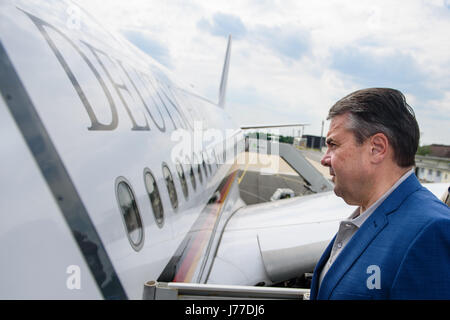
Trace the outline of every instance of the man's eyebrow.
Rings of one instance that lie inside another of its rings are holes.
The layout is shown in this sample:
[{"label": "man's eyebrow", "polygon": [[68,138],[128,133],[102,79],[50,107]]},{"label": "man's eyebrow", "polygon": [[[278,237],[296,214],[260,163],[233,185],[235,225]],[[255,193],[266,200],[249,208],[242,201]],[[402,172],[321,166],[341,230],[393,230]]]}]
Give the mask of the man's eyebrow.
[{"label": "man's eyebrow", "polygon": [[331,138],[327,138],[326,141],[326,143],[329,144],[333,142],[334,141],[333,138],[329,137]]}]

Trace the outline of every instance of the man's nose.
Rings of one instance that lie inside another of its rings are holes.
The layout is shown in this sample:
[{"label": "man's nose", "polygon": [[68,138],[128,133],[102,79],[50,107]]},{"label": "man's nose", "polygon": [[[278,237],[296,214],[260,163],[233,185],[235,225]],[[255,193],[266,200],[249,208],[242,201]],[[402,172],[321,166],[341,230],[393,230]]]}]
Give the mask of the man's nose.
[{"label": "man's nose", "polygon": [[327,151],[321,160],[321,164],[326,167],[330,167],[331,165],[330,159],[331,159],[327,148]]}]

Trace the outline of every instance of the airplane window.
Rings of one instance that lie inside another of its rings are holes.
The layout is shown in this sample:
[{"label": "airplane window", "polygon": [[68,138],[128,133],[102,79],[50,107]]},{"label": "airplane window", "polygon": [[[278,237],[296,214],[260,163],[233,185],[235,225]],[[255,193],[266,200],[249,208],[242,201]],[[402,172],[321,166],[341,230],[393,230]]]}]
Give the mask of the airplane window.
[{"label": "airplane window", "polygon": [[189,161],[188,157],[186,157],[186,162],[189,168],[189,173],[191,182],[194,190],[196,190],[196,182],[193,168]]},{"label": "airplane window", "polygon": [[197,171],[201,185],[203,183],[203,179],[201,170],[201,166],[199,161],[196,155],[194,153],[194,164],[197,164]]},{"label": "airplane window", "polygon": [[116,184],[116,194],[118,202],[122,215],[123,220],[126,227],[127,236],[131,245],[134,250],[138,251],[143,247],[144,234],[142,226],[142,221],[140,216],[138,207],[132,190],[128,182],[124,178],[120,178]]},{"label": "airplane window", "polygon": [[144,179],[145,185],[152,207],[155,220],[159,228],[162,228],[164,224],[164,212],[162,202],[160,196],[159,190],[155,180],[149,169],[146,168],[144,171]]},{"label": "airplane window", "polygon": [[188,188],[186,180],[184,171],[180,163],[178,161],[176,164],[176,169],[181,182],[182,190],[185,198],[187,199],[188,197]]},{"label": "airplane window", "polygon": [[167,188],[172,207],[177,210],[178,205],[178,201],[177,194],[172,175],[167,165],[163,164],[163,174],[164,178],[166,181]]}]

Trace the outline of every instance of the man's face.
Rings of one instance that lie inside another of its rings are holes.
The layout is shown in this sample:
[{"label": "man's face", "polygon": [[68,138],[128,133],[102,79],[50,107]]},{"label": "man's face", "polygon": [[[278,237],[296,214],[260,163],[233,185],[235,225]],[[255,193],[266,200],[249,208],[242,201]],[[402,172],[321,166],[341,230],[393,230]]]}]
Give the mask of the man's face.
[{"label": "man's face", "polygon": [[364,143],[360,146],[356,141],[354,135],[348,128],[349,120],[347,114],[332,117],[326,140],[328,148],[326,153],[321,161],[322,165],[326,166],[330,168],[330,174],[335,185],[334,191],[336,195],[343,198],[346,203],[353,205],[360,205],[363,198],[370,190],[370,179],[367,179],[371,173],[368,158],[368,144]]}]

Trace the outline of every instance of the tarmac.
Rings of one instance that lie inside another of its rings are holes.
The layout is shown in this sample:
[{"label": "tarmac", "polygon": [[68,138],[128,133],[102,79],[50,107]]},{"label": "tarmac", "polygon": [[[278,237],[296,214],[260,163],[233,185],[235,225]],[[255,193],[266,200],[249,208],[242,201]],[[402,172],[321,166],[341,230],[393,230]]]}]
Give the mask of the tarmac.
[{"label": "tarmac", "polygon": [[[274,155],[263,155],[251,152],[246,152],[238,156],[239,169],[238,176],[240,195],[243,201],[248,205],[271,201],[269,200],[278,188],[288,188],[294,191],[295,196],[300,196],[314,193],[308,187],[304,178],[298,173],[283,159]],[[323,156],[323,152],[312,150],[301,150],[306,159],[320,172],[328,179],[330,179],[329,170],[320,164],[320,160]]]}]

